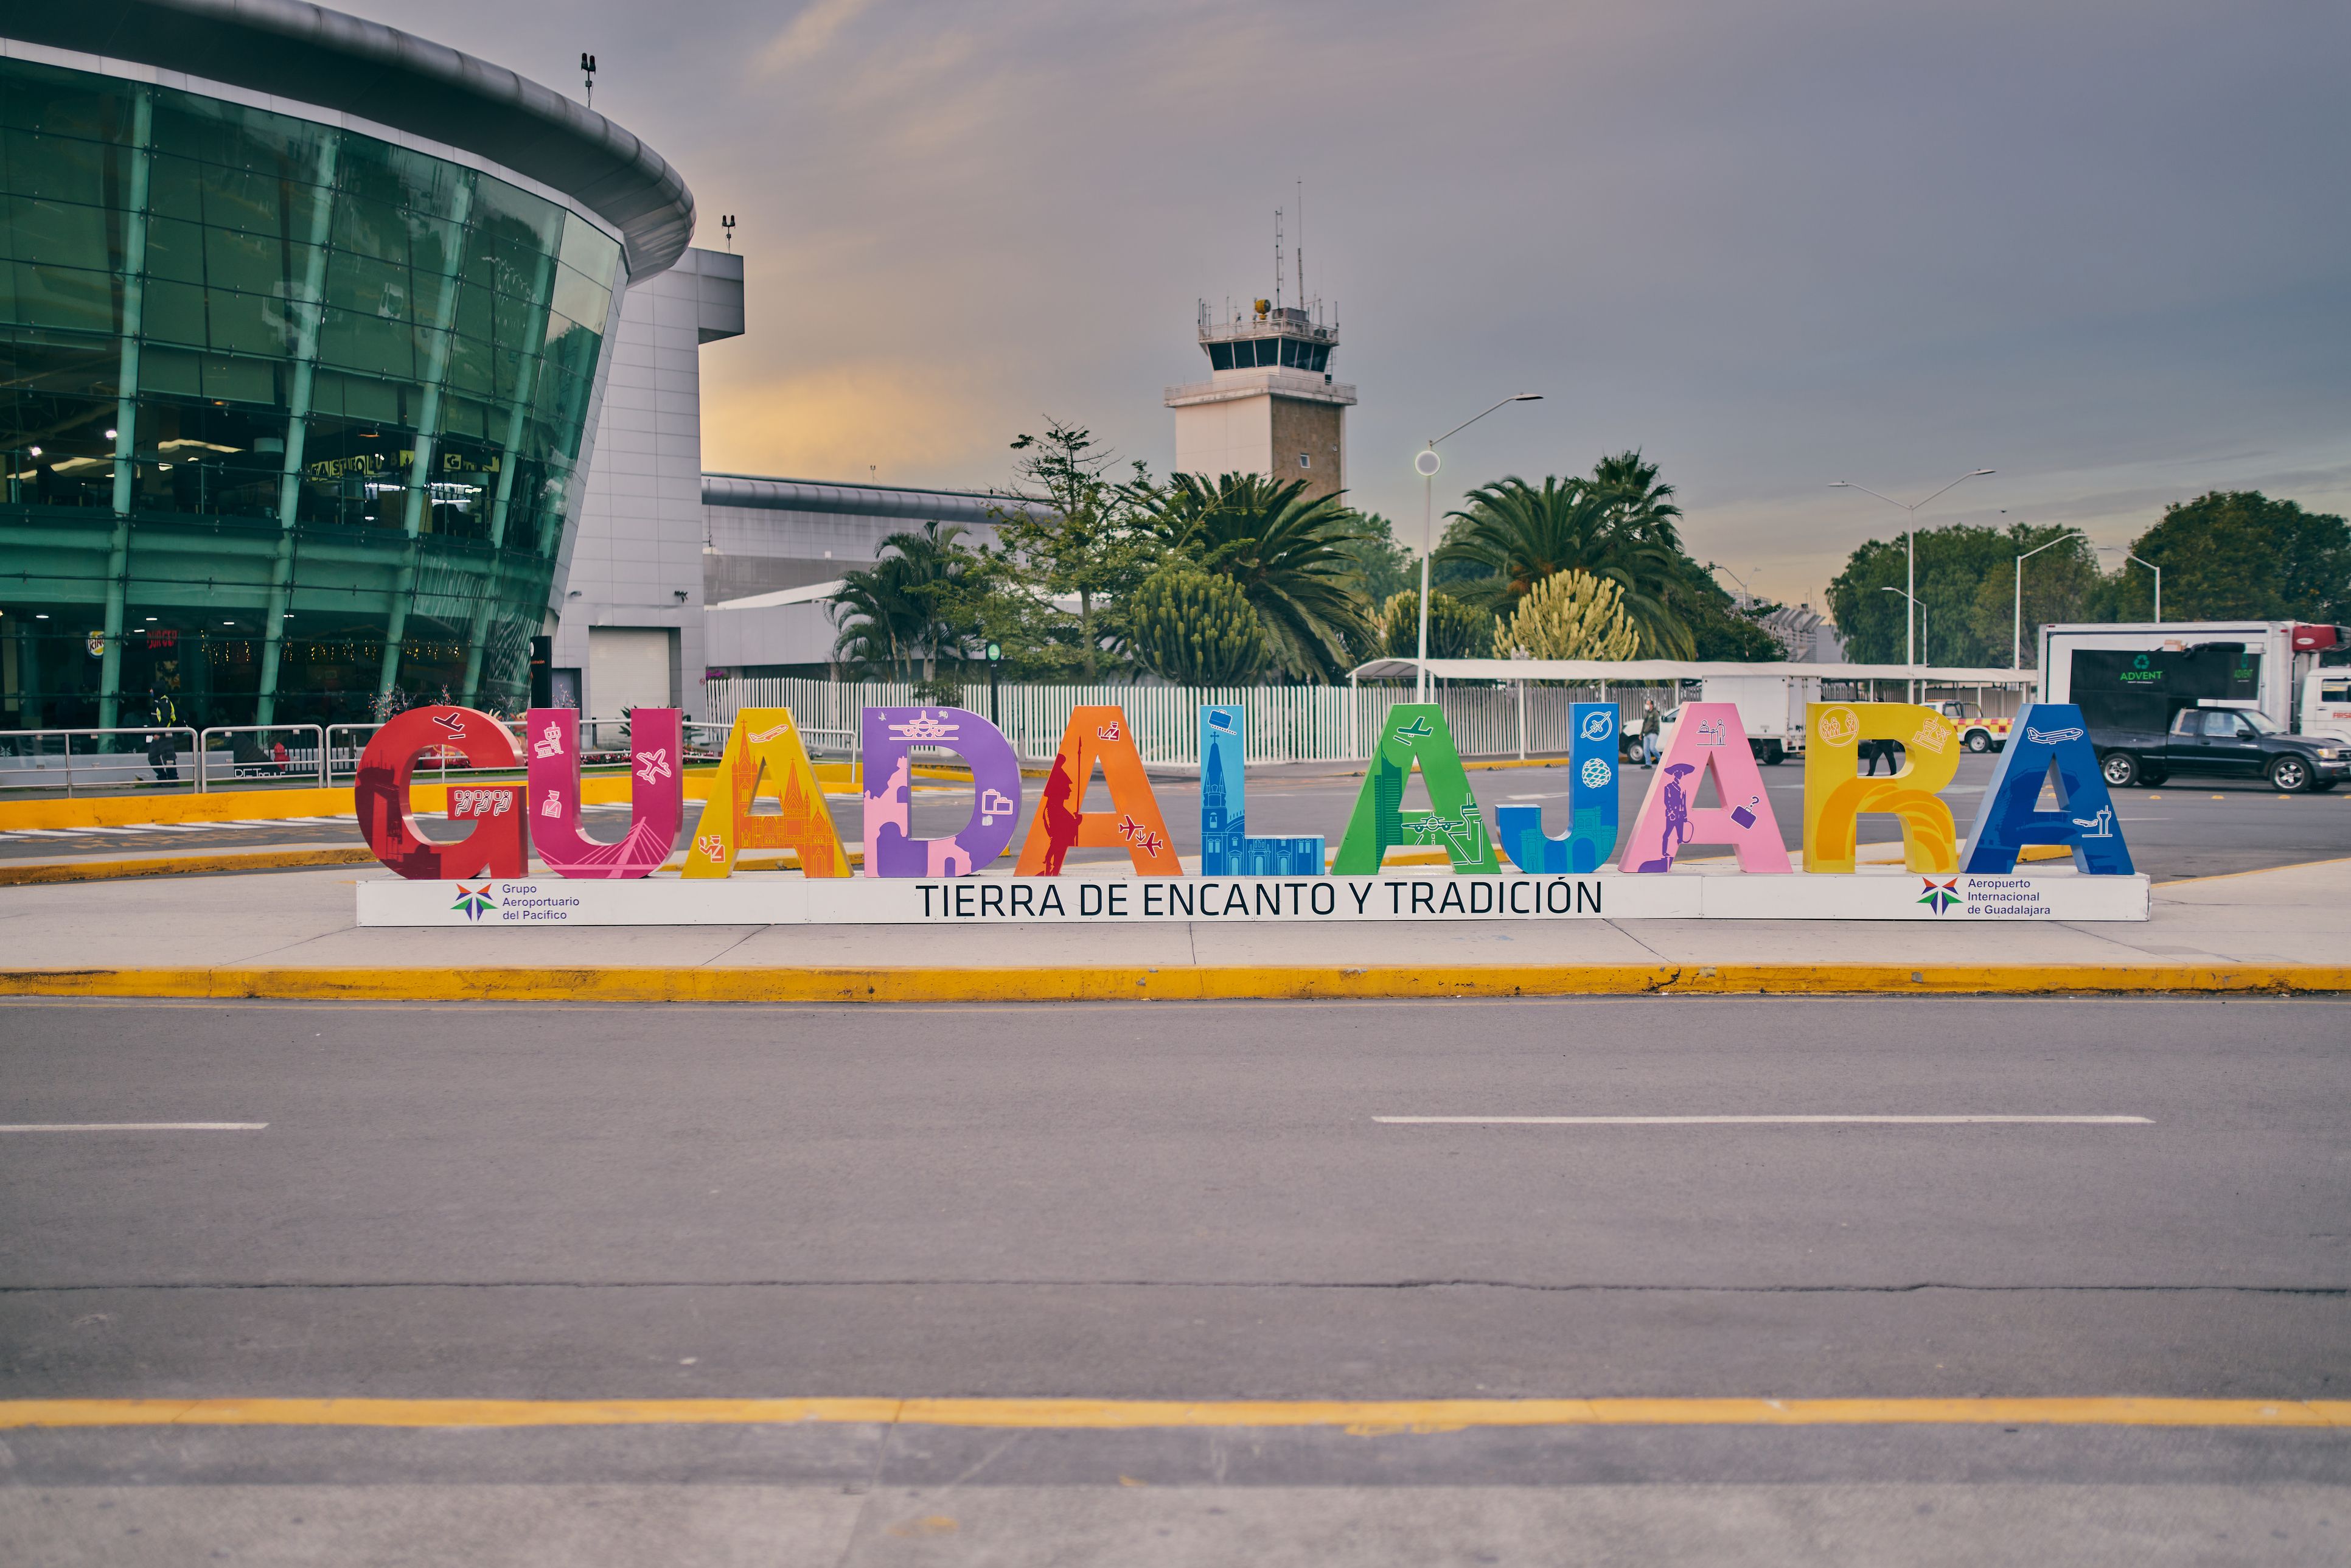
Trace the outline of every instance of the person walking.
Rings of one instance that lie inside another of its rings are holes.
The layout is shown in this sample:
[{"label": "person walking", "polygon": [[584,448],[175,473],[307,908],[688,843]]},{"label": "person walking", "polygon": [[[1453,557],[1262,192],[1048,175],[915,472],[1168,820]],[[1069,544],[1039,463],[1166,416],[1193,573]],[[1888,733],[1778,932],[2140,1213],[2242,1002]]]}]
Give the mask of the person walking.
[{"label": "person walking", "polygon": [[176,724],[176,709],[168,694],[152,688],[149,695],[150,722],[160,727],[160,732],[149,737],[147,758],[157,781],[177,782],[176,742],[169,729]]},{"label": "person walking", "polygon": [[1639,730],[1640,750],[1644,768],[1654,768],[1658,755],[1658,737],[1660,730],[1660,719],[1654,698],[1645,698]]}]

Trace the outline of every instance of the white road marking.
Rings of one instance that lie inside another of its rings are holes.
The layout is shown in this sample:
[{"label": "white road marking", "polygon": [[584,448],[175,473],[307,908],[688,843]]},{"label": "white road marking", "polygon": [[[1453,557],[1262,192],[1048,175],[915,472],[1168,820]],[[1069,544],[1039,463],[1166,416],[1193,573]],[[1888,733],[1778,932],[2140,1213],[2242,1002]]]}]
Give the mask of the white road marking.
[{"label": "white road marking", "polygon": [[192,1131],[244,1131],[266,1129],[267,1123],[105,1123],[101,1124],[0,1124],[0,1134],[57,1132],[171,1132]]},{"label": "white road marking", "polygon": [[1389,1124],[1519,1125],[1672,1125],[1863,1124],[1929,1125],[1952,1124],[2064,1124],[2095,1125],[2152,1124],[2151,1118],[2131,1115],[2001,1114],[1784,1114],[1777,1115],[1459,1116],[1374,1116],[1374,1123]]}]

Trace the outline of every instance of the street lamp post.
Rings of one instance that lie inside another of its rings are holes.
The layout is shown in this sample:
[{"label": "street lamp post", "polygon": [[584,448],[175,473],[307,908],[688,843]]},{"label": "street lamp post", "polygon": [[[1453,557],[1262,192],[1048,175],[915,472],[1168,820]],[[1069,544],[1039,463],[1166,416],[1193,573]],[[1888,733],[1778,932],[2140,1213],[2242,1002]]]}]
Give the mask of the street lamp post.
[{"label": "street lamp post", "polygon": [[2150,570],[2154,578],[2153,599],[2154,622],[2159,625],[2161,622],[2161,569],[2151,562],[2140,558],[2123,546],[2097,546],[2098,550],[2123,554],[2127,561],[2136,562]]},{"label": "street lamp post", "polygon": [[[1927,616],[1922,603],[1902,590],[1887,586],[1881,588],[1881,591],[1900,594],[1917,610],[1919,659],[1912,661],[1914,666],[1926,661],[1929,641],[1926,625]],[[1915,688],[1911,696],[1914,702],[1918,699]],[[1914,689],[1917,684],[1913,681]]]},{"label": "street lamp post", "polygon": [[1426,669],[1431,590],[1430,568],[1433,552],[1433,479],[1442,464],[1435,449],[1438,444],[1509,403],[1541,400],[1542,394],[1521,393],[1502,400],[1442,434],[1429,440],[1421,453],[1416,455],[1415,466],[1425,481],[1424,549],[1421,566],[1418,601],[1416,702],[1428,701],[1429,676]]},{"label": "street lamp post", "polygon": [[2012,669],[2021,670],[2022,578],[2022,566],[2025,559],[2070,538],[2085,538],[2078,529],[2067,529],[2043,544],[2015,557],[2015,597],[2012,638]]},{"label": "street lamp post", "polygon": [[[1917,512],[1946,492],[1970,478],[1992,475],[1994,470],[1984,468],[1964,474],[1915,504],[1906,504],[1867,487],[1846,481],[1833,482],[1829,487],[1846,487],[1857,489],[1896,507],[1910,515],[1910,526],[1906,535],[1907,570],[1905,597],[1909,602],[1906,607],[1906,663],[1915,667],[1918,660],[1910,612],[1918,603],[1915,598],[1916,580],[1915,536]],[[1917,683],[1914,679],[1910,700],[1917,699]]]},{"label": "street lamp post", "polygon": [[1737,573],[1710,560],[1707,565],[1707,570],[1711,572],[1719,571],[1730,578],[1750,601],[1757,601],[1757,597]]}]

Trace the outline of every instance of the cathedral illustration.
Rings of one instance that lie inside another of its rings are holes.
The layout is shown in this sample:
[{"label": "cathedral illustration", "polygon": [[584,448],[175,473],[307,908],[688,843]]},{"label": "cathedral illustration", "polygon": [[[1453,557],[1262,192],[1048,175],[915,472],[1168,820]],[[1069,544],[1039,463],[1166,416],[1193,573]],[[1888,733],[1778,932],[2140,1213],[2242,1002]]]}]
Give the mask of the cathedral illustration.
[{"label": "cathedral illustration", "polygon": [[[1218,733],[1213,727],[1206,738],[1202,775],[1200,871],[1203,875],[1320,875],[1323,870],[1323,840],[1321,836],[1292,838],[1248,838],[1244,810],[1228,810],[1228,801],[1245,800],[1239,736]],[[1203,713],[1227,711],[1236,716],[1228,721],[1238,729],[1238,710],[1205,709]]]}]

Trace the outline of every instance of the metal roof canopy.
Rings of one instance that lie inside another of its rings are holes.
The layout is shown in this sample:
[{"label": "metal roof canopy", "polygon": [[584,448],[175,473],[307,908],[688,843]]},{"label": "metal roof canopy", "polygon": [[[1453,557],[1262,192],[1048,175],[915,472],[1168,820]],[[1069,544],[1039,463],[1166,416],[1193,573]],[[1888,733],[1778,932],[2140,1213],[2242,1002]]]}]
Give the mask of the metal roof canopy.
[{"label": "metal roof canopy", "polygon": [[[2040,683],[2038,670],[1811,663],[1704,663],[1662,660],[1597,661],[1586,660],[1431,659],[1425,667],[1437,679],[1511,683],[1548,681],[1576,685],[1607,684],[1654,685],[1713,677],[1786,676],[1836,681],[1917,681],[1927,685],[2031,686]],[[1353,680],[1413,678],[1419,664],[1409,657],[1371,660],[1350,673]]]},{"label": "metal roof canopy", "polygon": [[8,37],[152,67],[352,115],[479,155],[564,193],[612,225],[622,235],[632,282],[671,267],[691,241],[695,203],[680,175],[640,139],[601,115],[520,74],[383,25],[292,0],[0,0],[0,33]]}]

